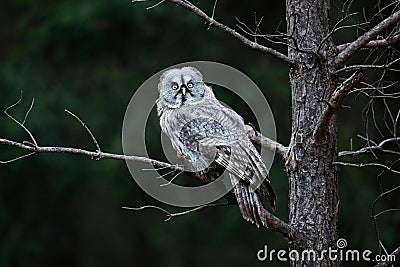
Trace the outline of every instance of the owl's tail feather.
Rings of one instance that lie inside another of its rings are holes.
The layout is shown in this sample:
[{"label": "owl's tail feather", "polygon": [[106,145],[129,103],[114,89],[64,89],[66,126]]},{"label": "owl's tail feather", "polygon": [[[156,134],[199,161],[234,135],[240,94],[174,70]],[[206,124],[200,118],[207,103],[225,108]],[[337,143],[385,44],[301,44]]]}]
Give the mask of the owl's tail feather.
[{"label": "owl's tail feather", "polygon": [[249,180],[255,179],[257,181],[262,181],[261,185],[256,189],[260,194],[267,199],[272,209],[275,210],[276,208],[276,196],[270,183],[268,179],[268,170],[264,164],[260,156],[253,145],[251,143],[248,147],[242,144],[238,144],[242,149],[248,156],[252,169],[254,172],[254,177],[248,177]]},{"label": "owl's tail feather", "polygon": [[244,219],[253,223],[258,227],[261,225],[267,227],[266,215],[265,210],[256,192],[252,191],[252,193],[247,186],[240,181],[234,186],[234,193],[235,193],[239,208]]},{"label": "owl's tail feather", "polygon": [[264,182],[259,186],[258,190],[261,194],[263,196],[267,199],[272,209],[275,211],[276,207],[276,196],[271,185],[270,184],[269,180],[265,179],[267,180],[262,181]]}]

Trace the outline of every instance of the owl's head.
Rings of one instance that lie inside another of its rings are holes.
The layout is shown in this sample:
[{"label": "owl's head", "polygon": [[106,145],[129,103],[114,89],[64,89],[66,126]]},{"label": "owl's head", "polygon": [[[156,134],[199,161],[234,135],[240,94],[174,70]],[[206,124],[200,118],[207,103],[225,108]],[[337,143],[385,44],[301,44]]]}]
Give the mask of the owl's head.
[{"label": "owl's head", "polygon": [[206,95],[208,94],[206,85],[204,84],[202,74],[198,70],[193,67],[184,67],[179,69],[171,69],[166,71],[162,74],[158,86],[159,96],[157,103],[158,113],[161,114],[166,109],[175,109],[179,108],[183,105],[188,105],[195,104],[203,100]]}]

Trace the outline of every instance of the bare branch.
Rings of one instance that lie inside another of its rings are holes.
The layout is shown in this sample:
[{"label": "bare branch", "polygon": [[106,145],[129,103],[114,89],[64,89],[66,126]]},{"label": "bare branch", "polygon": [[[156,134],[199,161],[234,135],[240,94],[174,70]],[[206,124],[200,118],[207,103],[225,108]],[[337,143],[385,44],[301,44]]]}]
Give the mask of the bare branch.
[{"label": "bare branch", "polygon": [[260,29],[260,25],[263,20],[263,16],[257,23],[257,19],[255,15],[255,29],[253,30],[245,23],[240,20],[239,18],[235,18],[238,23],[236,26],[239,29],[244,33],[249,36],[254,38],[254,42],[258,43],[257,42],[258,38],[259,37],[271,43],[279,45],[283,45],[288,46],[294,49],[298,49],[298,47],[290,46],[286,40],[291,37],[278,32],[275,34],[263,34]]},{"label": "bare branch", "polygon": [[[296,241],[300,240],[292,227],[266,210],[265,209],[265,214],[267,221],[269,227],[274,230],[282,234],[291,240]],[[158,206],[148,205],[135,208],[136,207],[121,207],[124,209],[137,211],[142,210],[148,208],[156,209],[164,212],[168,216],[164,221],[168,221],[174,217],[186,215],[192,212],[197,211],[209,207],[232,205],[234,203],[227,202],[223,203],[212,203],[199,206],[182,212],[172,213]]]},{"label": "bare branch", "polygon": [[18,148],[36,153],[64,153],[80,155],[85,156],[92,158],[110,159],[121,160],[135,161],[140,162],[151,164],[158,167],[166,167],[176,171],[183,171],[183,168],[179,167],[179,166],[167,163],[144,157],[136,156],[131,156],[119,154],[115,154],[98,151],[91,151],[83,149],[74,148],[66,147],[43,147],[36,145],[29,145],[22,143],[17,142],[2,138],[0,138],[0,144],[2,144]]},{"label": "bare branch", "polygon": [[81,124],[89,134],[92,139],[95,146],[97,152],[101,152],[100,146],[99,145],[95,137],[85,123],[76,115],[67,109],[63,110],[72,116],[81,123]]},{"label": "bare branch", "polygon": [[379,151],[381,152],[395,154],[400,156],[400,151],[396,151],[389,149],[384,149],[383,146],[391,142],[395,142],[400,141],[400,137],[396,137],[398,138],[389,138],[382,141],[378,144],[364,147],[359,149],[355,151],[343,151],[339,152],[338,156],[340,157],[345,156],[352,156],[352,157],[367,153],[371,153],[374,151]]},{"label": "bare branch", "polygon": [[[346,14],[344,14],[342,18],[334,25],[332,29],[323,39],[318,46],[316,51],[319,52],[320,49],[324,43],[326,41],[337,31],[340,29],[339,26],[340,24],[349,18],[350,18],[353,16],[358,14],[358,12],[354,12],[356,13]],[[358,26],[356,25],[350,25],[353,26]]]},{"label": "bare branch", "polygon": [[[400,43],[400,34],[397,34],[397,35],[386,37],[388,38],[378,40],[374,40],[370,41],[361,47],[364,48],[368,48],[385,47],[390,46],[395,44]],[[335,48],[337,48],[338,52],[340,52],[350,45],[350,43],[347,43],[339,45]]]},{"label": "bare branch", "polygon": [[361,80],[364,74],[360,71],[357,71],[351,76],[342,83],[335,91],[332,95],[324,111],[315,128],[314,133],[314,141],[317,145],[322,144],[326,141],[326,132],[332,117],[341,106],[343,101],[345,97],[351,89],[355,87]]},{"label": "bare branch", "polygon": [[[102,159],[111,159],[133,161],[148,163],[161,168],[168,168],[178,173],[170,181],[162,186],[170,184],[177,176],[185,171],[182,166],[171,164],[144,157],[132,156],[102,152],[94,135],[82,120],[76,115],[68,110],[64,110],[76,119],[84,127],[91,137],[96,147],[96,151],[66,147],[44,147],[38,145],[29,130],[24,125],[20,123],[14,118],[7,113],[8,110],[20,103],[22,99],[22,94],[21,97],[16,104],[9,107],[5,110],[5,114],[11,118],[29,134],[34,143],[27,142],[25,141],[21,143],[3,138],[0,138],[0,144],[16,147],[31,152],[27,154],[7,161],[0,161],[1,164],[7,164],[32,155],[38,153],[66,153],[86,156],[91,158]],[[292,240],[297,240],[294,230],[287,224],[264,209],[264,210],[268,225],[273,229],[281,233]],[[282,155],[286,154],[286,148],[282,145],[262,135],[249,126],[249,138],[253,139],[260,144],[260,145],[270,149],[275,149]],[[161,208],[154,206],[146,206],[138,208],[130,208],[124,207],[125,209],[140,210],[146,208],[155,208],[164,211],[168,216],[167,221],[173,217],[181,215],[207,207],[220,205],[222,204],[207,204],[188,211],[172,214]],[[190,173],[198,179],[204,182],[204,178],[200,177],[198,173]],[[33,106],[33,101],[25,117],[24,123]]]},{"label": "bare branch", "polygon": [[[205,21],[208,25],[212,25],[216,27],[234,37],[242,42],[242,43],[251,48],[262,52],[268,54],[275,56],[275,57],[284,61],[290,65],[294,65],[294,61],[284,54],[274,49],[259,44],[255,42],[250,40],[237,32],[233,29],[219,22],[212,17],[209,16],[199,8],[188,1],[180,0],[167,0],[170,2],[180,6],[190,11]],[[134,0],[131,2],[144,2],[149,0]]]},{"label": "bare branch", "polygon": [[375,219],[376,218],[386,213],[392,212],[396,212],[400,211],[400,208],[393,208],[391,209],[387,209],[380,212],[374,215]]},{"label": "bare branch", "polygon": [[287,147],[269,138],[264,136],[253,128],[251,125],[246,125],[248,137],[252,140],[251,141],[262,147],[267,149],[271,151],[275,151],[275,153],[281,156],[281,157],[286,158],[287,153],[288,149]]},{"label": "bare branch", "polygon": [[17,157],[10,160],[5,160],[7,161],[0,160],[0,164],[7,164],[11,163],[15,161],[17,161],[24,158],[31,156],[35,154],[35,152],[30,152],[30,153],[22,155],[22,156]]},{"label": "bare branch", "polygon": [[189,214],[189,213],[203,209],[208,207],[225,206],[229,204],[230,203],[224,202],[226,203],[211,203],[202,205],[182,212],[172,213],[160,207],[152,205],[147,205],[139,207],[122,207],[122,209],[137,211],[138,211],[150,208],[159,210],[163,212],[167,215],[167,218],[163,221],[168,221],[174,217],[185,215]]},{"label": "bare branch", "polygon": [[378,36],[377,35],[400,20],[400,10],[399,10],[388,17],[379,23],[374,27],[365,33],[357,39],[351,43],[338,54],[335,60],[336,66],[340,66],[344,64],[348,58],[349,58],[361,48]]},{"label": "bare branch", "polygon": [[[160,167],[166,167],[178,172],[184,172],[183,168],[177,165],[173,165],[168,163],[162,162],[144,157],[123,155],[119,154],[115,154],[97,151],[96,152],[87,150],[74,148],[64,147],[51,147],[29,146],[22,143],[16,142],[6,139],[0,138],[0,144],[2,144],[20,148],[28,151],[32,151],[32,153],[66,153],[86,156],[92,158],[110,159],[123,160],[134,161],[152,164],[152,165]],[[285,236],[292,240],[296,240],[298,239],[293,228],[272,214],[265,210],[265,215],[267,219],[268,225],[273,229],[281,233]],[[190,212],[184,212],[175,215],[171,213],[169,217],[172,217],[185,214]],[[191,211],[198,210],[206,206],[199,206]],[[170,213],[160,208],[155,207],[167,213]],[[142,208],[126,208],[129,209],[144,209]],[[22,158],[22,157],[12,160],[13,161]],[[12,161],[6,162],[0,162],[1,163],[7,163]],[[143,208],[149,207],[148,205]]]},{"label": "bare branch", "polygon": [[389,166],[387,166],[383,164],[373,162],[371,163],[358,163],[340,162],[334,162],[335,165],[349,166],[352,167],[359,167],[359,168],[371,166],[379,167],[389,171],[395,174],[400,174],[400,171],[396,170],[395,170]]},{"label": "bare branch", "polygon": [[[211,19],[214,20],[214,18],[217,2],[219,0],[215,0],[214,3],[212,11]],[[213,25],[211,23],[210,22],[209,26]]]},{"label": "bare branch", "polygon": [[392,68],[390,67],[393,65],[399,61],[400,61],[400,58],[398,58],[386,64],[377,65],[379,64],[370,64],[354,65],[348,66],[340,69],[335,72],[335,74],[344,71],[348,71],[356,69],[385,69],[396,72],[400,72],[400,70]]},{"label": "bare branch", "polygon": [[[22,142],[22,143],[2,138],[0,138],[0,144],[16,147],[24,150],[34,152],[31,154],[38,153],[66,153],[87,156],[91,158],[102,159],[110,159],[123,160],[136,161],[140,162],[153,164],[154,166],[170,168],[171,170],[178,171],[183,171],[183,168],[170,164],[151,159],[144,157],[134,156],[130,156],[119,154],[115,154],[103,152],[101,150],[91,151],[83,149],[74,148],[66,147],[41,147],[36,144],[32,144],[28,142]],[[276,153],[282,156],[286,155],[287,148],[279,143],[268,138],[262,135],[256,131],[252,127],[252,130],[248,132],[250,139],[264,148],[272,150],[276,150]],[[0,163],[8,163],[27,156],[27,155],[10,161],[0,161]]]},{"label": "bare branch", "polygon": [[10,109],[18,105],[22,100],[23,96],[23,92],[21,90],[20,95],[20,97],[17,102],[8,107],[4,110],[4,114],[11,119],[16,123],[28,134],[32,141],[35,146],[37,146],[37,143],[33,135],[24,125],[29,114],[33,107],[34,103],[34,99],[32,100],[30,108],[29,108],[24,117],[24,119],[22,123],[21,123],[11,115],[8,112]]},{"label": "bare branch", "polygon": [[[33,98],[30,106],[28,110],[25,115],[24,119],[21,124],[24,125],[27,120],[28,117],[30,113],[33,108],[35,100],[33,99],[35,98]],[[21,96],[22,98],[22,95]]]},{"label": "bare branch", "polygon": [[297,233],[294,228],[277,217],[272,214],[268,211],[264,209],[267,223],[269,227],[270,227],[274,230],[282,234],[289,239],[289,240],[294,241],[300,244],[302,242],[300,237]]},{"label": "bare branch", "polygon": [[[167,0],[162,0],[160,1],[155,4],[151,6],[146,8],[148,10],[149,10],[156,7],[160,5]],[[141,2],[143,1],[139,1],[137,2]]]}]

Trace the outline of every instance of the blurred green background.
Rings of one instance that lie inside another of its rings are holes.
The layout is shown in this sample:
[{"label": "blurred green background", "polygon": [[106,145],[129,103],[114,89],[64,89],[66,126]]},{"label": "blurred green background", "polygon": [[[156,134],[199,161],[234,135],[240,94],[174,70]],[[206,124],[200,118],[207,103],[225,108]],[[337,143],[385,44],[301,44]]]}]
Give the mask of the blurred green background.
[{"label": "blurred green background", "polygon": [[[79,116],[96,135],[103,151],[121,153],[121,129],[126,106],[138,86],[153,74],[171,65],[187,61],[208,60],[228,64],[242,71],[255,81],[268,99],[276,120],[278,141],[287,145],[290,137],[290,96],[287,67],[272,57],[249,49],[225,34],[203,23],[200,19],[186,11],[167,2],[149,11],[144,8],[156,2],[132,4],[129,0],[103,1],[86,0],[78,1],[44,1],[18,0],[2,2],[0,13],[0,110],[18,101],[20,90],[24,92],[23,102],[10,112],[21,121],[32,99],[36,102],[27,123],[40,145],[68,146],[94,149],[91,139],[78,122],[63,111],[67,108]],[[137,212],[122,210],[121,206],[157,205],[172,211],[181,211],[157,202],[145,193],[136,185],[123,161],[107,160],[96,161],[81,156],[58,154],[41,154],[0,166],[0,266],[185,266],[263,266],[268,263],[257,261],[256,254],[265,244],[271,249],[286,248],[286,239],[269,229],[260,229],[242,220],[237,207],[210,208],[164,222],[165,215],[158,211],[148,210]],[[380,190],[377,178],[385,190],[399,184],[399,178],[375,168],[358,169],[342,168],[339,174],[340,201],[339,214],[339,236],[347,239],[350,248],[378,250],[371,217],[371,207]],[[265,15],[262,31],[269,32],[285,28],[284,3],[260,1],[218,1],[215,17],[234,27],[236,16],[250,25],[254,25],[254,11],[260,17]],[[354,145],[364,144],[355,135],[365,133],[361,113],[369,98],[362,96],[350,97],[346,102],[354,108],[340,111],[340,148],[349,149],[349,139],[354,137]],[[270,176],[278,197],[277,215],[287,221],[287,205],[288,183],[281,160],[276,158]],[[399,244],[400,215],[392,212],[381,216],[378,221],[381,237],[390,252]],[[29,139],[23,130],[4,115],[0,115],[0,137],[21,141]],[[399,191],[378,202],[378,210],[398,207]],[[7,160],[25,153],[3,145],[0,148],[0,160]],[[356,32],[350,29],[338,33],[333,37],[340,43],[352,40]],[[202,1],[199,5],[208,13],[212,12],[213,1]],[[235,101],[232,96],[221,94],[221,99],[229,104]],[[368,128],[370,136],[380,138],[376,129]],[[383,110],[383,104],[377,101],[375,107],[377,111]],[[332,9],[333,22],[341,15]],[[377,77],[379,73],[369,72],[369,80]],[[274,262],[274,266],[287,266],[287,263]],[[246,117],[240,104],[236,110]],[[373,12],[373,0],[366,12]],[[285,53],[284,48],[271,45]],[[398,102],[389,104],[398,108]],[[392,162],[381,157],[382,162]],[[355,263],[344,264],[356,267]],[[373,159],[365,156],[364,161]]]}]

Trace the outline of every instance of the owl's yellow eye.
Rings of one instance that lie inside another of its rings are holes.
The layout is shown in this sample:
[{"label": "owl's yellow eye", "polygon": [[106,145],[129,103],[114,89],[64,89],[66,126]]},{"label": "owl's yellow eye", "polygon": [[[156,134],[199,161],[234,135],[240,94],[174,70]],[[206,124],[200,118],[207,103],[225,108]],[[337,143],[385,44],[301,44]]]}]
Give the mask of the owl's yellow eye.
[{"label": "owl's yellow eye", "polygon": [[177,88],[178,90],[178,85],[177,84],[173,84],[172,87],[172,89],[176,90]]},{"label": "owl's yellow eye", "polygon": [[193,82],[192,84],[191,82],[187,84],[188,89],[189,88],[193,88],[194,84],[193,86]]}]

